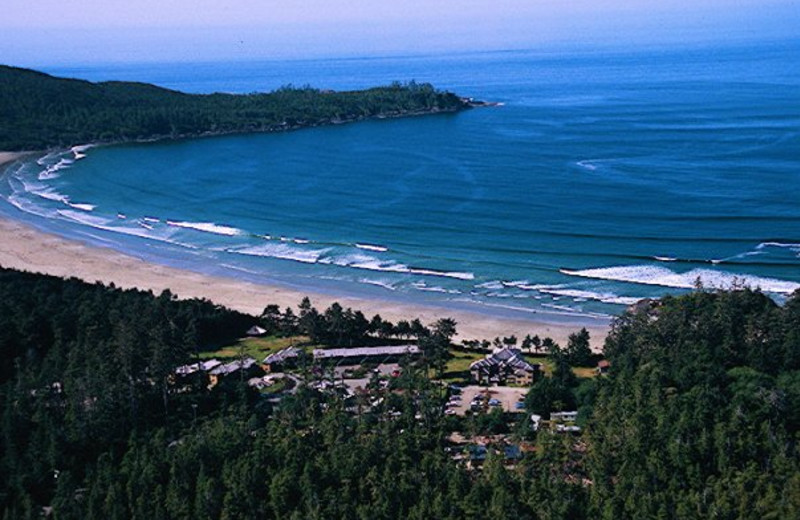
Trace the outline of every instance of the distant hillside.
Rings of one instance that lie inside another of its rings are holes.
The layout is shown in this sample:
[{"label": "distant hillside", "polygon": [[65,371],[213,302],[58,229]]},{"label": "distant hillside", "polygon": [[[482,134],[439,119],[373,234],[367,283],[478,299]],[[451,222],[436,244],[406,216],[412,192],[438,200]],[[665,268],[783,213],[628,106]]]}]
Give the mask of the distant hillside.
[{"label": "distant hillside", "polygon": [[283,87],[275,92],[243,95],[223,94],[196,95],[183,93],[148,84],[116,81],[96,83],[81,80],[58,78],[36,71],[0,65],[0,150],[10,151],[40,149],[95,142],[110,142],[247,132],[269,132],[372,118],[459,111],[471,105],[452,93],[438,91],[429,84],[401,83],[359,91],[337,92]]}]

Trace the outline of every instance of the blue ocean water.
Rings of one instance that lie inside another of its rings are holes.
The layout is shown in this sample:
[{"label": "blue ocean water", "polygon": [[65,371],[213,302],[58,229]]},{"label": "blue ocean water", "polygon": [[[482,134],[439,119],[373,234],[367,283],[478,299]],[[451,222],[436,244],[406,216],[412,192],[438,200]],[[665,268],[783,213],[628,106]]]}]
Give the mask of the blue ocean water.
[{"label": "blue ocean water", "polygon": [[189,92],[246,92],[270,90],[289,83],[344,90],[415,78],[466,96],[503,103],[456,114],[364,122],[278,134],[232,136],[61,151],[12,168],[2,182],[3,212],[53,232],[108,246],[155,261],[200,271],[318,291],[428,303],[493,313],[557,319],[604,319],[640,298],[691,291],[697,280],[712,288],[743,284],[760,287],[780,301],[800,284],[800,41],[749,46],[554,53],[523,51],[383,58],[270,62],[120,65],[48,69],[51,73],[94,80],[121,79],[145,81]]}]

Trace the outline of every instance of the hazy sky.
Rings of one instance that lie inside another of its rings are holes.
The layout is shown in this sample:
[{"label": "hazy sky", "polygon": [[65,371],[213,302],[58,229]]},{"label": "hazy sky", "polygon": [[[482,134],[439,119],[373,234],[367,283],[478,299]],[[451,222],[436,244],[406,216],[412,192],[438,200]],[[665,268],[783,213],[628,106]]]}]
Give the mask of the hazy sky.
[{"label": "hazy sky", "polygon": [[800,37],[800,0],[443,0],[406,0],[399,2],[372,0],[134,0],[3,0],[0,15],[0,63],[30,66],[69,63],[140,61],[205,60],[337,56],[359,56],[464,50],[533,48],[560,45],[593,46],[730,41]]}]

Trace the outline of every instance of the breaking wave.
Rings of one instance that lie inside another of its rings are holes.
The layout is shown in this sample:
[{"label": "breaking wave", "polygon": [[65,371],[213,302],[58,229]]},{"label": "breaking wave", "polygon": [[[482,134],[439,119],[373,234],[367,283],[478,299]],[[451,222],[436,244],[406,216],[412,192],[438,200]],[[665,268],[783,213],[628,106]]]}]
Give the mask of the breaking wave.
[{"label": "breaking wave", "polygon": [[575,289],[565,289],[557,288],[547,289],[543,288],[538,291],[545,294],[568,297],[577,300],[593,300],[605,303],[624,305],[632,305],[639,301],[641,298],[621,296],[611,293],[603,293],[591,291]]},{"label": "breaking wave", "polygon": [[408,274],[415,274],[425,276],[435,276],[446,277],[464,280],[471,280],[475,278],[472,273],[441,271],[431,269],[410,267],[406,265],[390,260],[384,261],[368,255],[356,254],[335,257],[329,257],[321,259],[320,263],[327,264],[331,264],[343,267],[376,271],[390,272]]},{"label": "breaking wave", "polygon": [[229,236],[235,236],[244,234],[244,232],[238,228],[206,222],[192,222],[170,221],[169,220],[165,222],[170,226],[196,230],[208,233]]},{"label": "breaking wave", "polygon": [[396,286],[389,281],[383,280],[375,280],[366,278],[358,279],[360,283],[377,286],[392,291],[396,291]]},{"label": "breaking wave", "polygon": [[683,273],[679,273],[663,267],[657,266],[642,265],[640,266],[622,266],[581,270],[560,269],[561,273],[570,276],[630,283],[686,289],[694,288],[698,279],[706,287],[718,289],[723,289],[741,286],[757,287],[766,292],[782,294],[790,294],[800,288],[800,283],[776,279],[743,274],[736,274],[706,269],[694,269]]},{"label": "breaking wave", "polygon": [[388,248],[383,246],[364,243],[356,243],[354,246],[360,249],[376,252],[384,252],[388,251]]},{"label": "breaking wave", "polygon": [[96,207],[95,205],[86,203],[72,203],[67,198],[62,201],[67,205],[73,208],[89,212],[93,211]]},{"label": "breaking wave", "polygon": [[249,247],[231,248],[225,249],[226,252],[254,256],[282,259],[311,264],[319,262],[321,256],[327,252],[327,249],[314,250],[295,248],[282,243],[275,244],[265,244]]},{"label": "breaking wave", "polygon": [[430,286],[423,282],[415,282],[411,284],[416,290],[427,292],[431,292],[447,294],[462,294],[462,292],[456,289],[448,289],[443,287],[437,286]]},{"label": "breaking wave", "polygon": [[582,161],[577,161],[575,164],[580,167],[586,170],[590,171],[594,171],[597,169],[597,165],[593,164],[594,163],[590,160],[580,160]]},{"label": "breaking wave", "polygon": [[800,243],[769,242],[763,242],[756,246],[756,251],[751,254],[756,254],[760,252],[765,249],[772,248],[788,249],[796,253],[799,258],[800,256]]}]

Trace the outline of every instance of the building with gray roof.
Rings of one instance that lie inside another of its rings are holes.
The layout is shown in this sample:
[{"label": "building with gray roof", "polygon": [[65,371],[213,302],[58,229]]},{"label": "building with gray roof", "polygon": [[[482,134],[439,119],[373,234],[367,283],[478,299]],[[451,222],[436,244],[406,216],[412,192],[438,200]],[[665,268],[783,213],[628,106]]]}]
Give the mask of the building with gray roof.
[{"label": "building with gray roof", "polygon": [[520,350],[515,348],[505,347],[494,351],[483,359],[473,362],[470,366],[470,372],[472,377],[477,383],[486,385],[493,384],[508,384],[529,385],[533,383],[541,371],[541,365],[529,363],[524,359]]}]

